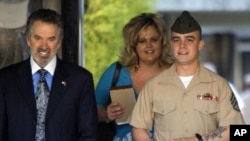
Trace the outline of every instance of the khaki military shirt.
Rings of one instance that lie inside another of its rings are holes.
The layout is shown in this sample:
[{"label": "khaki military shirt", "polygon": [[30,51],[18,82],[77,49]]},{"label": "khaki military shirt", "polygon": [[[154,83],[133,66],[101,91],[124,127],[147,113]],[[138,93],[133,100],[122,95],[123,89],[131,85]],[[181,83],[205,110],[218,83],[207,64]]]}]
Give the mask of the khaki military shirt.
[{"label": "khaki military shirt", "polygon": [[137,128],[149,129],[153,124],[155,129],[154,138],[155,141],[165,141],[171,138],[192,137],[195,133],[204,134],[208,134],[214,131],[219,126],[226,126],[232,124],[243,124],[243,119],[238,109],[237,104],[229,86],[227,81],[223,78],[207,69],[201,65],[199,69],[192,79],[187,88],[185,88],[175,70],[175,65],[172,65],[171,67],[149,81],[142,90],[133,111],[130,123],[133,126]]}]

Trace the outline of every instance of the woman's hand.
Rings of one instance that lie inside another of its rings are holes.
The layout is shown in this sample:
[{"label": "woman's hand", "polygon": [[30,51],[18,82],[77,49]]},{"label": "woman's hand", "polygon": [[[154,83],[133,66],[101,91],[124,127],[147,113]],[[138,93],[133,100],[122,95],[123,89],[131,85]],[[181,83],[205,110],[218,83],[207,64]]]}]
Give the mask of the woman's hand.
[{"label": "woman's hand", "polygon": [[111,104],[107,106],[106,112],[108,120],[111,121],[116,120],[118,118],[122,117],[125,111],[124,107],[119,103],[117,102],[112,102]]}]

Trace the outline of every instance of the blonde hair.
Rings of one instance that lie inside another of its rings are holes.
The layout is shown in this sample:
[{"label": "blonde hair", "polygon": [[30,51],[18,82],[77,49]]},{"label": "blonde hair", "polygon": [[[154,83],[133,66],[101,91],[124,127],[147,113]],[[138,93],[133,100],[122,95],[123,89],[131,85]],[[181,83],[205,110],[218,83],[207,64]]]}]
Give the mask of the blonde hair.
[{"label": "blonde hair", "polygon": [[162,47],[162,51],[160,55],[159,64],[161,66],[169,66],[172,64],[173,60],[170,49],[168,37],[167,27],[163,19],[158,15],[154,13],[141,13],[141,14],[134,17],[125,25],[122,31],[123,35],[124,45],[120,56],[119,61],[122,65],[129,67],[138,66],[139,60],[139,58],[136,52],[135,48],[138,42],[139,35],[139,31],[144,28],[150,26],[154,26],[157,31],[160,35]]}]

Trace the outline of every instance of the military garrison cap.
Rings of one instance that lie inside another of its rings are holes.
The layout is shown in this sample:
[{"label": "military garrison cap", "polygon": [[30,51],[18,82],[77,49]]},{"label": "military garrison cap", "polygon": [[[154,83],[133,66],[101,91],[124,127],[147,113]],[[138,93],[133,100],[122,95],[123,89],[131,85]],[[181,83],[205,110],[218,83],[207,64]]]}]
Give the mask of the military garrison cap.
[{"label": "military garrison cap", "polygon": [[201,28],[198,22],[192,17],[188,11],[183,11],[181,15],[181,16],[178,17],[175,21],[171,28],[171,31],[183,34],[195,31],[200,31],[201,33]]}]

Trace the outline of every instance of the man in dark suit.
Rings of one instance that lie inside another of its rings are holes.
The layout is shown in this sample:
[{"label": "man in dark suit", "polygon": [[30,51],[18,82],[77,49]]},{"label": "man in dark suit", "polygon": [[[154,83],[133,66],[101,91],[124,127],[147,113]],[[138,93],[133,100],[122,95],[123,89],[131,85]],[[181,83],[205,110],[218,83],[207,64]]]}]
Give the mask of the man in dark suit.
[{"label": "man in dark suit", "polygon": [[[28,18],[26,30],[26,38],[28,46],[29,46],[31,55],[28,59],[16,64],[7,67],[0,70],[0,141],[84,141],[97,141],[97,112],[94,94],[94,87],[92,75],[89,71],[79,66],[67,63],[59,59],[56,55],[60,47],[63,36],[63,27],[62,20],[59,14],[52,10],[46,9],[41,9],[32,13]],[[37,87],[40,74],[36,72],[41,69],[45,69],[47,72],[45,76],[46,81],[48,84],[48,103],[44,104],[47,108],[45,116],[44,115],[45,121],[42,123],[44,127],[44,137],[38,137],[40,133],[37,133],[39,128],[37,124],[39,120],[37,104]]]}]

